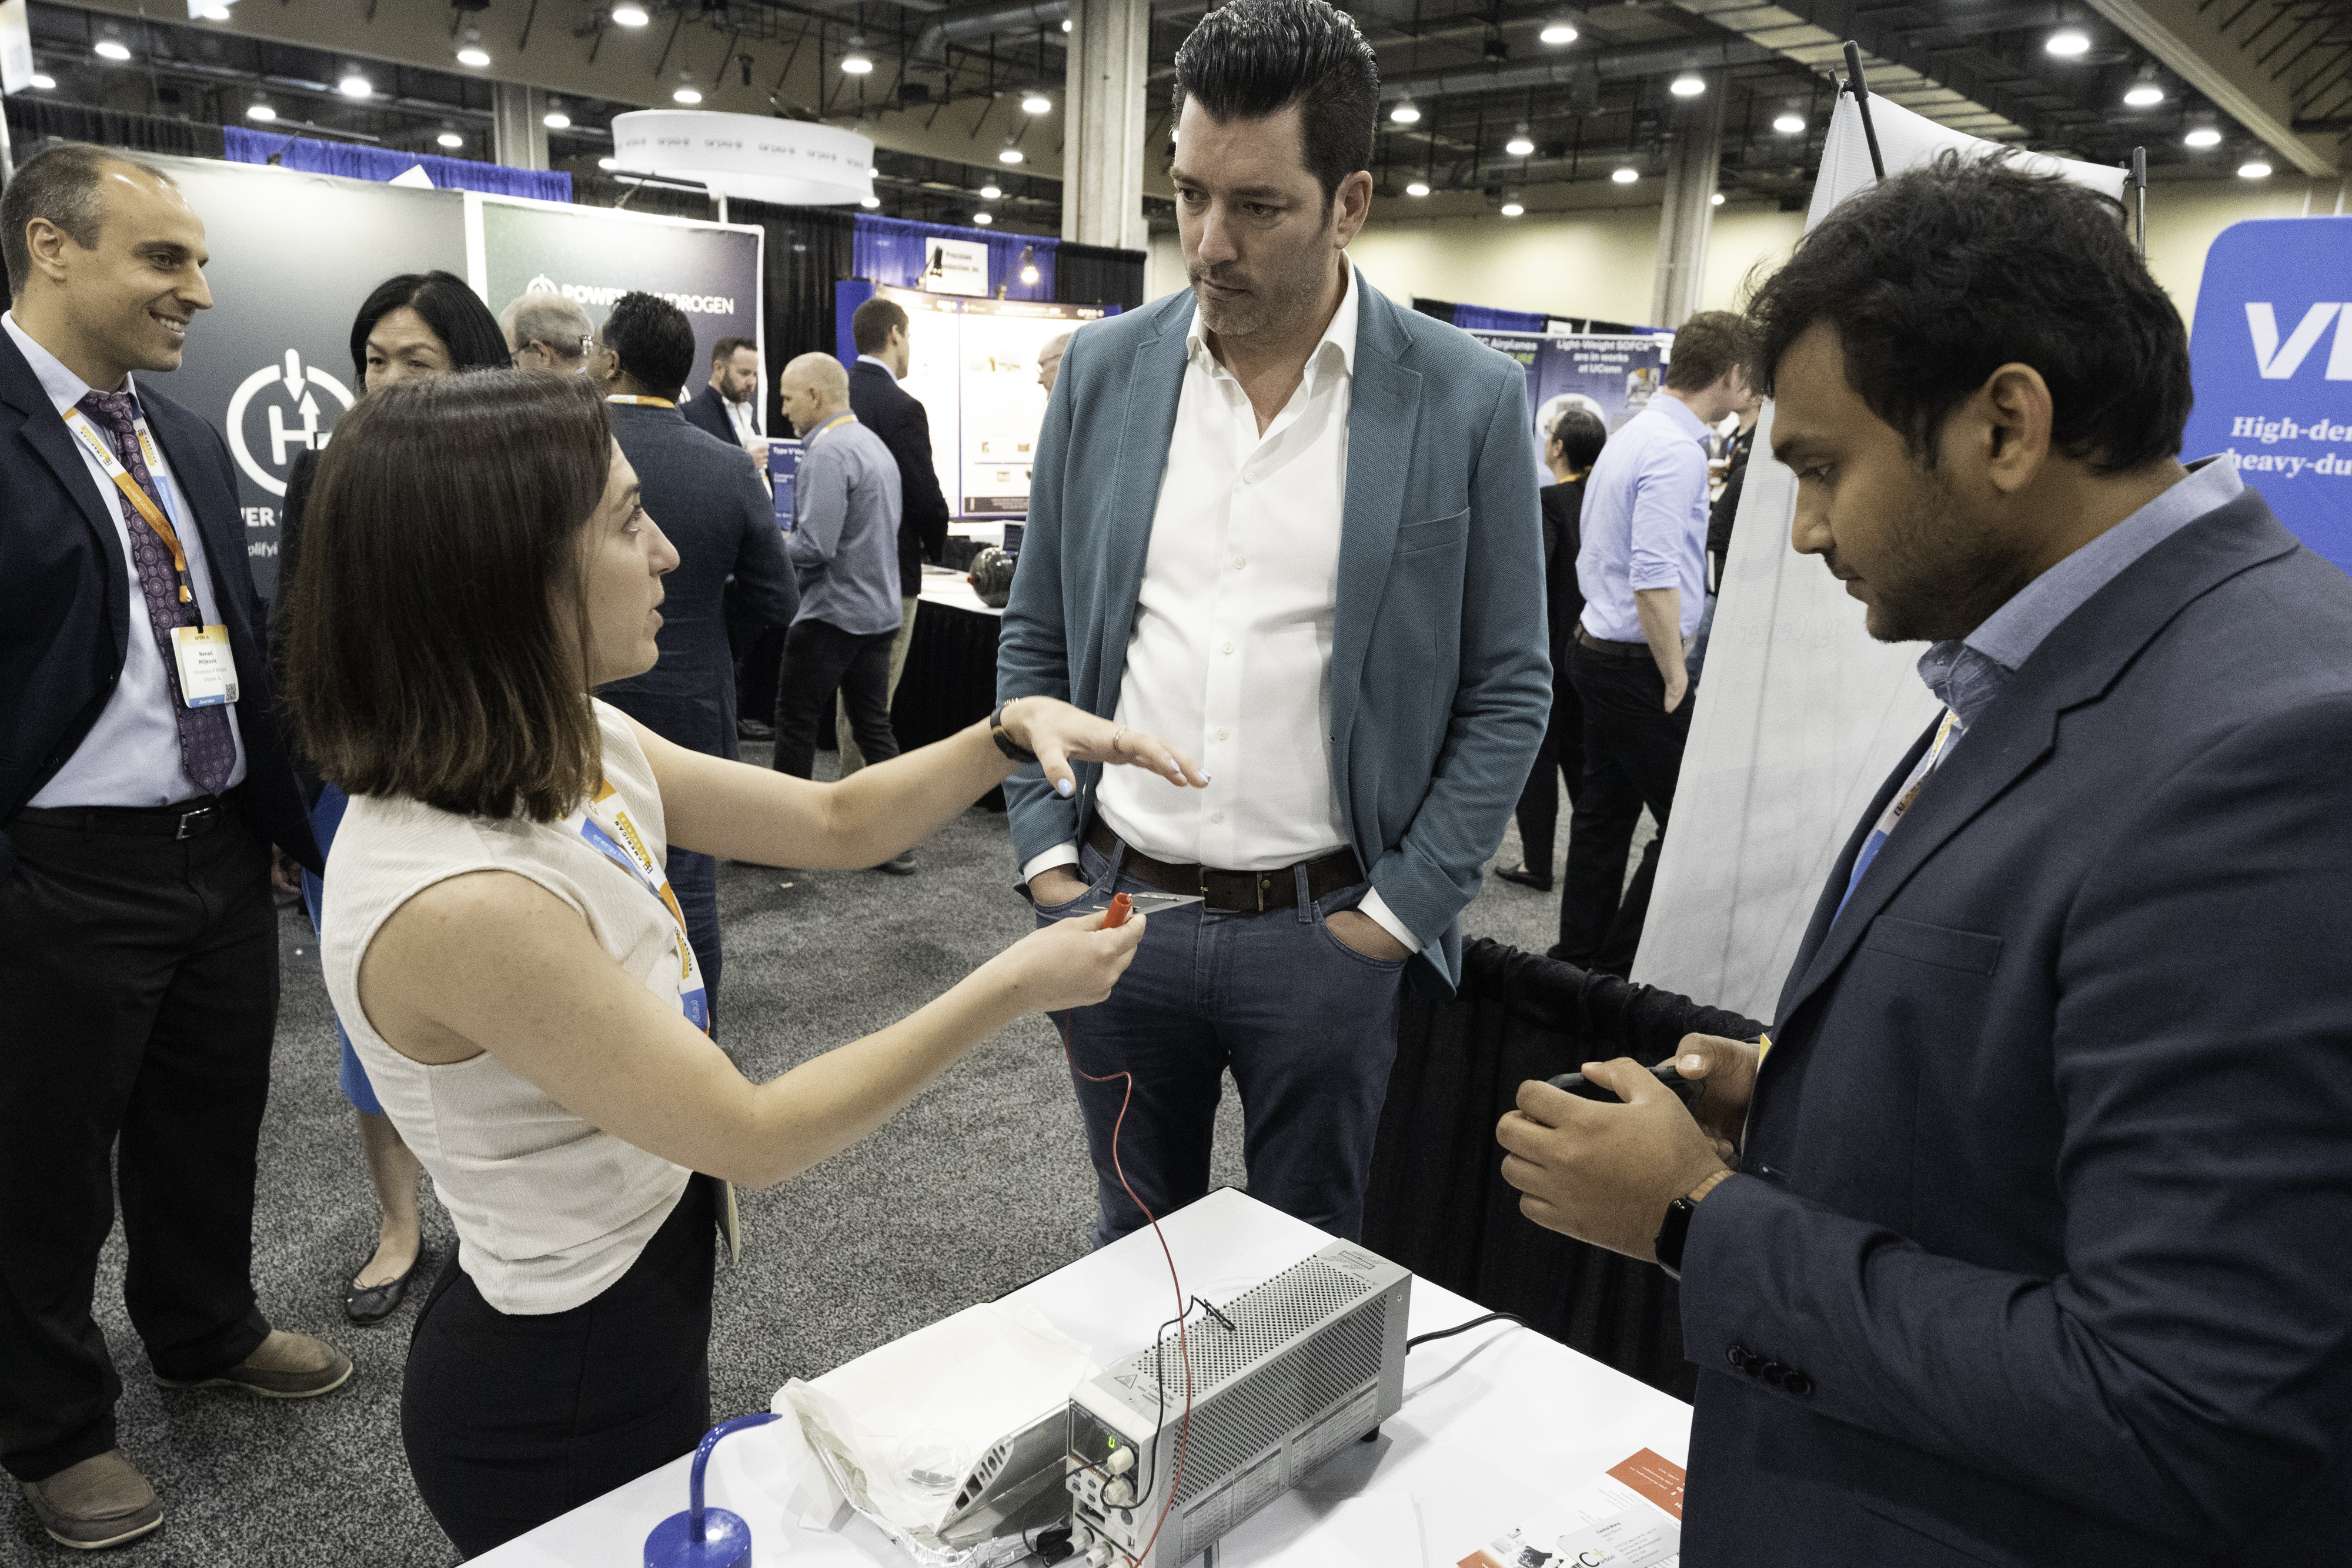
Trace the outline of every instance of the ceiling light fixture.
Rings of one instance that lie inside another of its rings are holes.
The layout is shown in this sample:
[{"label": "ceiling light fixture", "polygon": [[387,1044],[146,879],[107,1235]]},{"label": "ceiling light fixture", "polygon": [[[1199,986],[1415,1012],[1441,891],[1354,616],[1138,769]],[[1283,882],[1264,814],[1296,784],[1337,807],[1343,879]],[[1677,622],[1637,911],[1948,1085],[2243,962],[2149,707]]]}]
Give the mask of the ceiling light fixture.
[{"label": "ceiling light fixture", "polygon": [[551,101],[549,108],[543,118],[543,125],[550,130],[568,130],[572,123],[570,117],[558,102]]},{"label": "ceiling light fixture", "polygon": [[682,85],[673,91],[673,100],[681,105],[691,106],[701,102],[703,96],[699,89],[690,85]]},{"label": "ceiling light fixture", "polygon": [[2260,180],[2269,178],[2273,172],[2271,164],[2258,157],[2241,164],[2236,172],[2241,179]]},{"label": "ceiling light fixture", "polygon": [[338,89],[343,96],[353,99],[366,99],[373,95],[372,82],[356,69],[347,71],[338,83]]},{"label": "ceiling light fixture", "polygon": [[598,168],[608,172],[619,169],[619,164],[617,159],[611,156],[604,156],[597,160]]},{"label": "ceiling light fixture", "polygon": [[1711,206],[1719,206],[1725,204],[1726,198],[1725,194],[1720,191],[1711,193],[1710,202]]},{"label": "ceiling light fixture", "polygon": [[190,10],[192,19],[214,21],[226,21],[231,19],[227,0],[192,0]]},{"label": "ceiling light fixture", "polygon": [[864,76],[872,72],[875,66],[872,57],[866,52],[863,36],[853,36],[849,40],[849,47],[840,61],[840,68],[845,73],[856,76]]},{"label": "ceiling light fixture", "polygon": [[1405,187],[1405,193],[1410,197],[1420,198],[1428,196],[1431,193],[1431,186],[1421,181],[1413,181]]},{"label": "ceiling light fixture", "polygon": [[452,130],[441,131],[436,138],[437,143],[444,148],[452,150],[463,148],[465,137]]},{"label": "ceiling light fixture", "polygon": [[2209,149],[2219,145],[2223,138],[2219,130],[2210,126],[2200,126],[2189,130],[2182,139],[2184,145],[2198,150]]},{"label": "ceiling light fixture", "polygon": [[2052,34],[2045,41],[2044,49],[2051,55],[2063,58],[2071,58],[2082,56],[2090,49],[2091,44],[2087,35],[2079,29],[2069,27]]},{"label": "ceiling light fixture", "polygon": [[1020,280],[1025,285],[1034,285],[1040,281],[1040,274],[1035,265],[1034,246],[1024,247],[1020,258]]},{"label": "ceiling light fixture", "polygon": [[642,27],[648,24],[650,17],[645,6],[639,4],[628,3],[616,4],[610,12],[611,20],[616,25],[628,27]]},{"label": "ceiling light fixture", "polygon": [[1696,71],[1686,68],[1669,84],[1669,91],[1676,97],[1688,98],[1699,96],[1706,90],[1706,82]]},{"label": "ceiling light fixture", "polygon": [[119,62],[128,60],[131,57],[131,49],[119,39],[110,37],[100,39],[93,47],[94,53],[103,59]]},{"label": "ceiling light fixture", "polygon": [[980,193],[984,200],[991,201],[1001,199],[1003,193],[1002,188],[992,182],[982,187]]},{"label": "ceiling light fixture", "polygon": [[993,218],[992,214],[983,211],[973,214],[971,221],[974,225],[982,226],[988,226],[993,224]]},{"label": "ceiling light fixture", "polygon": [[1019,165],[1024,162],[1024,156],[1021,151],[1016,148],[1007,147],[998,153],[999,162],[1007,165]]},{"label": "ceiling light fixture", "polygon": [[1066,17],[1060,24],[1061,31],[1066,34],[1072,32],[1073,28],[1073,22]]},{"label": "ceiling light fixture", "polygon": [[245,111],[246,117],[257,122],[268,122],[276,120],[278,114],[274,107],[266,101],[257,100],[249,105]]},{"label": "ceiling light fixture", "polygon": [[1503,204],[1499,210],[1501,215],[1507,218],[1515,218],[1523,214],[1525,210],[1523,204],[1517,201],[1509,201]]},{"label": "ceiling light fixture", "polygon": [[1639,179],[1638,170],[1629,166],[1617,168],[1612,172],[1611,179],[1615,183],[1622,184],[1631,184]]},{"label": "ceiling light fixture", "polygon": [[1523,121],[1517,127],[1514,136],[1506,145],[1505,151],[1510,156],[1523,158],[1531,156],[1536,150],[1528,133],[1528,128]]},{"label": "ceiling light fixture", "polygon": [[2135,108],[2148,108],[2163,102],[2166,96],[2154,64],[2150,62],[2142,68],[2134,82],[2122,96],[2125,106]]},{"label": "ceiling light fixture", "polygon": [[36,72],[28,79],[29,85],[37,89],[45,90],[54,89],[56,86],[55,78],[47,74]]},{"label": "ceiling light fixture", "polygon": [[878,195],[869,194],[861,199],[861,205],[867,210],[877,209],[881,204],[881,201]]},{"label": "ceiling light fixture", "polygon": [[1776,132],[1785,135],[1796,135],[1804,133],[1808,128],[1807,122],[1803,117],[1793,111],[1787,111],[1773,120],[1772,128]]},{"label": "ceiling light fixture", "polygon": [[1408,97],[1398,102],[1391,111],[1390,118],[1395,123],[1408,125],[1415,123],[1421,119],[1421,112]]},{"label": "ceiling light fixture", "polygon": [[491,57],[478,46],[469,45],[457,52],[457,58],[460,64],[471,68],[486,68],[491,64]]},{"label": "ceiling light fixture", "polygon": [[1025,112],[1033,116],[1046,114],[1054,108],[1052,100],[1042,92],[1032,92],[1024,99],[1021,106]]},{"label": "ceiling light fixture", "polygon": [[1538,36],[1542,44],[1557,47],[1573,43],[1580,36],[1579,30],[1574,24],[1564,18],[1558,18],[1546,22]]}]

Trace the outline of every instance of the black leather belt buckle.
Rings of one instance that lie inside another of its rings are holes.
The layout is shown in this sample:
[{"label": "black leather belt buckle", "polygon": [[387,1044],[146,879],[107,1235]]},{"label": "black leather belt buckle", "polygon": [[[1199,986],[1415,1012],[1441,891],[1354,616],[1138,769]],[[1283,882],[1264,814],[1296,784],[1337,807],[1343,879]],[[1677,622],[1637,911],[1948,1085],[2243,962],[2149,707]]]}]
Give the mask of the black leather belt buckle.
[{"label": "black leather belt buckle", "polygon": [[208,805],[180,814],[174,834],[175,840],[185,841],[212,827],[218,807]]},{"label": "black leather belt buckle", "polygon": [[1202,867],[1199,874],[1199,887],[1204,914],[1235,915],[1254,915],[1265,912],[1265,894],[1268,878],[1263,874],[1220,873]]}]

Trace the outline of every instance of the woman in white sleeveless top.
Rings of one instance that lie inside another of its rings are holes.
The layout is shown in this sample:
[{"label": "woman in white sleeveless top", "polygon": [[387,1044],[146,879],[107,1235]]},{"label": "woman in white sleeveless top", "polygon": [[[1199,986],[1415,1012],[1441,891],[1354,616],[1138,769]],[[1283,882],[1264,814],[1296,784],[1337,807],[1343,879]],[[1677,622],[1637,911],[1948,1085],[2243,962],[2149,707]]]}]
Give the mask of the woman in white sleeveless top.
[{"label": "woman in white sleeveless top", "polygon": [[611,436],[603,402],[580,379],[484,372],[383,390],[346,415],[320,464],[293,595],[288,693],[309,756],[352,798],[328,862],[322,956],[330,993],[389,1115],[433,1177],[460,1239],[419,1315],[404,1383],[404,1440],[423,1499],[462,1552],[478,1553],[689,1449],[709,1423],[706,1359],[714,1243],[731,1196],[712,1179],[764,1188],[864,1137],[968,1048],[1022,1014],[1099,1002],[1132,957],[1143,922],[1067,921],[1027,936],[908,1019],[759,1085],[749,1082],[707,1037],[702,982],[662,869],[669,844],[760,863],[860,869],[897,855],[996,786],[1031,752],[1067,793],[1073,761],[1144,765],[1182,788],[1206,779],[1161,743],[1045,698],[1012,703],[989,722],[829,787],[679,749],[587,694],[654,664],[662,575],[677,562]]}]

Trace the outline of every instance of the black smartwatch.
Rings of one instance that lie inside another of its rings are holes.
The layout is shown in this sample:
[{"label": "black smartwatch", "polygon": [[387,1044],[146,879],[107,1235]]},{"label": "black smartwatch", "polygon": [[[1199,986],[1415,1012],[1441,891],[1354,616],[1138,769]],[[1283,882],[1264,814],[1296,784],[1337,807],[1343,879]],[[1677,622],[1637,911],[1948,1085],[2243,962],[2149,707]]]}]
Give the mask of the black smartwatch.
[{"label": "black smartwatch", "polygon": [[1679,1281],[1689,1224],[1699,1200],[1731,1174],[1727,1170],[1710,1176],[1689,1194],[1679,1196],[1669,1203],[1661,1227],[1654,1241],[1654,1251],[1658,1263],[1670,1278]]},{"label": "black smartwatch", "polygon": [[990,716],[991,738],[1003,755],[1014,762],[1024,765],[1035,764],[1040,759],[1034,753],[1021,747],[1013,741],[1003,727],[1003,716],[1008,702],[1000,704]]}]

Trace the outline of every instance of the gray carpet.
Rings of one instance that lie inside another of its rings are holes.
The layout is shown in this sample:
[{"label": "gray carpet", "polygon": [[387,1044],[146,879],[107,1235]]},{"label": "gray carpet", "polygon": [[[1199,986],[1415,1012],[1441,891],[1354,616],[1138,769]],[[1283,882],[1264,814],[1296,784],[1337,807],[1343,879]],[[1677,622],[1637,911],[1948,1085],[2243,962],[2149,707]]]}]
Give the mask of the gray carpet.
[{"label": "gray carpet", "polygon": [[[415,1495],[401,1451],[399,1380],[415,1301],[373,1328],[350,1326],[339,1311],[342,1282],[372,1251],[377,1221],[348,1108],[336,1087],[337,1049],[312,936],[298,908],[281,916],[284,988],[255,1228],[255,1277],[263,1309],[278,1327],[321,1333],[352,1355],[357,1372],[346,1387],[314,1402],[282,1403],[221,1392],[162,1392],[121,1305],[123,1252],[119,1228],[100,1262],[96,1312],[126,1387],[118,1409],[123,1449],[158,1488],[167,1513],[160,1533],[101,1560],[145,1568],[294,1568],[331,1562],[390,1568],[442,1568],[457,1557]],[[1086,1247],[1094,1186],[1057,1040],[1043,1018],[1028,1018],[982,1045],[866,1144],[771,1193],[745,1197],[746,1257],[719,1273],[710,1358],[714,1419],[761,1408],[787,1378],[814,1375],[961,1307],[991,1298],[1076,1258]],[[902,1016],[1031,928],[1029,908],[1010,887],[1011,852],[1003,817],[972,810],[921,846],[914,878],[723,865],[719,884],[726,954],[720,1036],[749,1076],[761,1081]],[[1492,879],[1465,918],[1470,932],[1538,951],[1554,940],[1557,899]],[[0,1519],[0,1564],[89,1561],[50,1542],[20,1500]],[[1220,1122],[1214,1180],[1241,1186],[1239,1107],[1229,1092]],[[436,1262],[453,1246],[446,1216],[427,1196],[426,1243]],[[1497,852],[1501,865],[1519,863],[1516,830]]]}]

